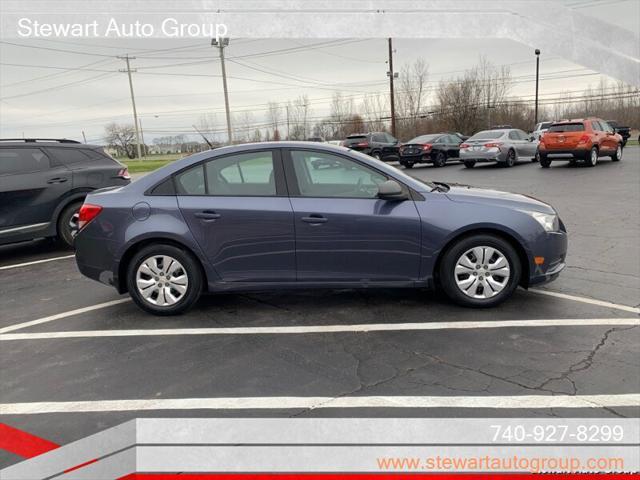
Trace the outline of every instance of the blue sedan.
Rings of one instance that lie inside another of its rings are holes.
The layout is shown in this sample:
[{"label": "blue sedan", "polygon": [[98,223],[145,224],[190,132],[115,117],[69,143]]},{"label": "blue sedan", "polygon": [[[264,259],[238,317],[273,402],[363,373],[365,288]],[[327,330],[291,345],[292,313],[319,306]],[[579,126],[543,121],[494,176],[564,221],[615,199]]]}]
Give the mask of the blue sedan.
[{"label": "blue sedan", "polygon": [[215,292],[297,288],[438,287],[461,306],[490,307],[508,299],[515,289],[553,280],[565,266],[568,234],[552,206],[524,195],[418,180],[369,156],[342,147],[308,142],[274,142],[231,146],[192,155],[156,171],[127,186],[105,189],[89,194],[79,214],[79,232],[75,240],[77,265],[84,275],[128,293],[142,310],[158,315],[180,314],[192,306],[203,292]]}]

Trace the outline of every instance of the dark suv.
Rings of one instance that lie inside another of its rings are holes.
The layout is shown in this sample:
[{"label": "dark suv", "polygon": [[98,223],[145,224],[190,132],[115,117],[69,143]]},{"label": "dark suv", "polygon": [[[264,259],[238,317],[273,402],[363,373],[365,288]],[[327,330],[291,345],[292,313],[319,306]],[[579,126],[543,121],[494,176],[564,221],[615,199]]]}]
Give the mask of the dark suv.
[{"label": "dark suv", "polygon": [[99,146],[82,144],[73,140],[33,139],[0,139],[0,245],[45,237],[57,237],[68,245],[72,245],[77,221],[77,213],[87,193],[103,187],[128,185],[131,181],[127,168],[109,155]]},{"label": "dark suv", "polygon": [[348,136],[344,141],[344,146],[353,150],[359,151],[380,160],[389,160],[391,161],[399,159],[399,141],[388,133],[384,132],[375,132],[364,134],[353,134]]}]

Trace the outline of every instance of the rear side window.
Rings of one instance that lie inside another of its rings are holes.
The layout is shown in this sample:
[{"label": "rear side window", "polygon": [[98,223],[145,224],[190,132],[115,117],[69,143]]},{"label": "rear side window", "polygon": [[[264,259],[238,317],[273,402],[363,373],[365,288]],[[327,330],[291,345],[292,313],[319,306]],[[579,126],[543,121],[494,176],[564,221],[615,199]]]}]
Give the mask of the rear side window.
[{"label": "rear side window", "polygon": [[20,148],[16,149],[0,148],[0,175],[5,175],[25,173],[45,170],[50,168],[50,164],[49,159],[42,150],[34,148]]},{"label": "rear side window", "polygon": [[53,147],[49,149],[55,158],[60,163],[64,165],[72,165],[82,163],[86,163],[90,160],[89,156],[85,154],[82,150],[74,148],[57,148]]},{"label": "rear side window", "polygon": [[205,195],[206,191],[204,175],[204,169],[202,163],[196,166],[179,173],[175,177],[175,188],[178,195]]},{"label": "rear side window", "polygon": [[276,188],[274,170],[273,155],[271,151],[261,151],[227,156],[210,161],[206,163],[207,192],[210,195],[237,196],[276,196]]},{"label": "rear side window", "polygon": [[555,124],[550,127],[548,131],[551,132],[569,132],[584,131],[585,129],[584,124],[580,122],[581,123],[569,123]]}]

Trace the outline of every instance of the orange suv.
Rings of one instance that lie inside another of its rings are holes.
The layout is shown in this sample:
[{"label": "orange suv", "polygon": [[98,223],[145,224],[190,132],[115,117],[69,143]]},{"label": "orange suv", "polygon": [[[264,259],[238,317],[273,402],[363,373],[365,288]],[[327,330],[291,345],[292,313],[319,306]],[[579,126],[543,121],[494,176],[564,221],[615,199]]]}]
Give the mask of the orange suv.
[{"label": "orange suv", "polygon": [[[548,168],[553,160],[569,160],[573,165],[579,159],[584,160],[589,167],[596,166],[599,156],[610,156],[613,161],[619,161],[622,157],[622,137],[614,131],[615,130],[604,121],[596,118],[586,118],[588,119],[564,121],[553,123],[540,139],[537,157],[540,164],[543,168]],[[572,157],[567,158],[568,154]]]}]

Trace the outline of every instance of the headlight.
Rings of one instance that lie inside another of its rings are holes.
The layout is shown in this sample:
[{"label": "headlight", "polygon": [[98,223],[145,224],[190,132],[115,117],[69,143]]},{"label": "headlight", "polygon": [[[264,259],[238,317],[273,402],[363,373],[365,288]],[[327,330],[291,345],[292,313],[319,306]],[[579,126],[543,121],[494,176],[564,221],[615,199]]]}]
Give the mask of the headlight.
[{"label": "headlight", "polygon": [[559,231],[559,219],[557,214],[547,214],[539,212],[527,212],[542,226],[545,231],[550,232],[555,232]]}]

